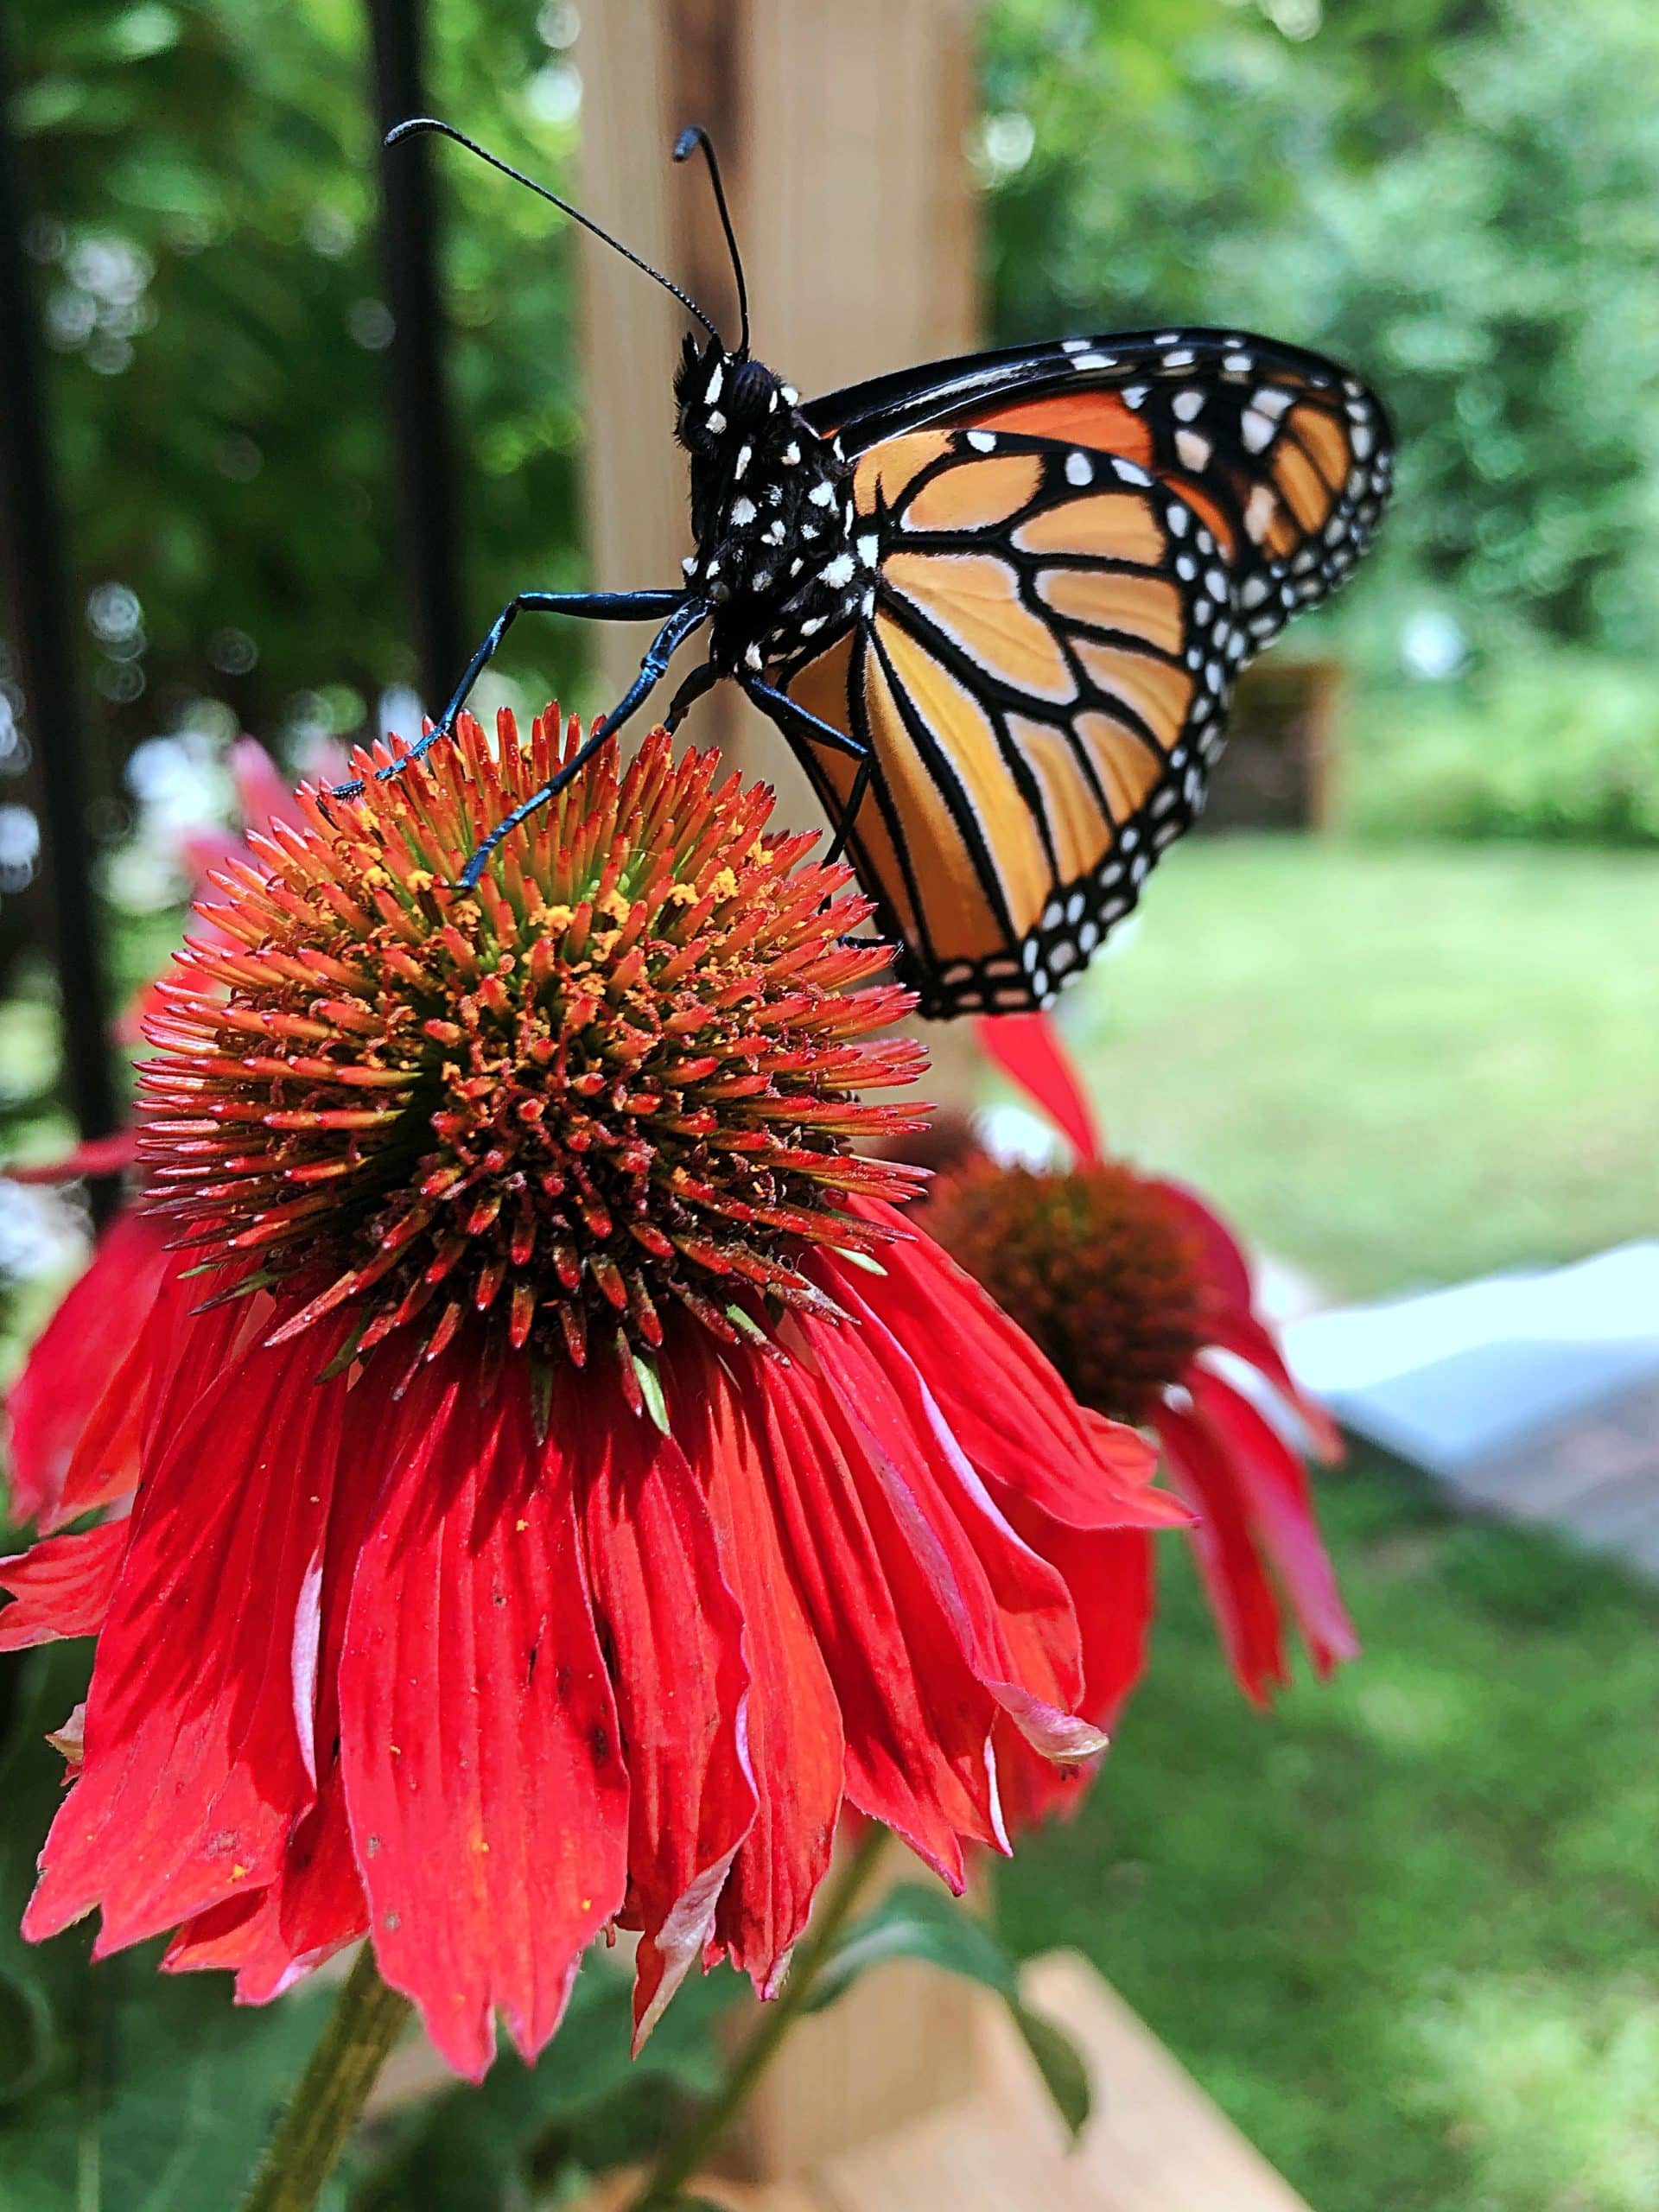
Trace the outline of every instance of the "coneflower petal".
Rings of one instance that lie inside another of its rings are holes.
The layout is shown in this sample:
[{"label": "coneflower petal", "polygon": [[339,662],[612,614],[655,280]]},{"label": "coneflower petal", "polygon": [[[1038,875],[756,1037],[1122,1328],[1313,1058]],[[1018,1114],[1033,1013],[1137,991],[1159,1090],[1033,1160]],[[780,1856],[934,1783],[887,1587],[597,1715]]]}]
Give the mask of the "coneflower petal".
[{"label": "coneflower petal", "polygon": [[418,2003],[433,2043],[460,2074],[480,2079],[494,2055],[496,2009],[526,2061],[535,2058],[562,2017],[582,1948],[622,1909],[626,1887],[628,1788],[613,1694],[592,1612],[571,1486],[540,1481],[527,1387],[517,1373],[481,1408],[471,1365],[453,1350],[414,1378],[385,1453],[388,1484],[356,1569],[340,1669],[341,1756],[354,1852],[370,1901],[375,1950],[385,1979]]}]

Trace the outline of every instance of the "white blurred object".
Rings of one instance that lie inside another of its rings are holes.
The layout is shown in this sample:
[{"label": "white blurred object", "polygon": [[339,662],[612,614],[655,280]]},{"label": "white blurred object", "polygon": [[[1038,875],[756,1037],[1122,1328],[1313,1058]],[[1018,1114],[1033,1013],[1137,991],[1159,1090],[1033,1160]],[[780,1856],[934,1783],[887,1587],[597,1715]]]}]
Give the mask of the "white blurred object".
[{"label": "white blurred object", "polygon": [[983,1148],[1000,1166],[1020,1166],[1034,1169],[1062,1168],[1070,1166],[1071,1148],[1046,1119],[1015,1103],[1001,1103],[982,1108],[973,1116],[974,1133]]},{"label": "white blurred object", "polygon": [[1402,629],[1400,652],[1404,666],[1411,675],[1427,681],[1447,681],[1460,672],[1469,659],[1469,645],[1465,631],[1452,614],[1438,608],[1418,611],[1407,619]]},{"label": "white blurred object", "polygon": [[86,1239],[73,1207],[54,1187],[22,1185],[0,1178],[0,1278],[18,1283],[63,1274],[86,1256]]},{"label": "white blurred object", "polygon": [[1544,1270],[1519,1270],[1413,1297],[1312,1315],[1291,1324],[1283,1333],[1287,1360],[1297,1378],[1349,1428],[1436,1472],[1455,1477],[1605,1402],[1659,1382],[1659,1240],[1625,1245],[1572,1266]]}]

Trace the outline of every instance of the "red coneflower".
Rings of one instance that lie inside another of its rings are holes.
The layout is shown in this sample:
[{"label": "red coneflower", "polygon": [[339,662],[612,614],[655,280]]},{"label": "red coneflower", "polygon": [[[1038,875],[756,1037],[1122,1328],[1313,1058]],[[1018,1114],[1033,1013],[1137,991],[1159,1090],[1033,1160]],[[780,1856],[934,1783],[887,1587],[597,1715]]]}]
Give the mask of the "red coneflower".
[{"label": "red coneflower", "polygon": [[[1000,1774],[1028,1751],[1069,1767],[1095,1753],[1080,1618],[1096,1597],[1067,1575],[1080,1544],[1185,1518],[1135,1433],[1084,1415],[1047,1362],[947,1259],[893,1213],[912,1172],[852,1150],[906,1117],[861,1094],[916,1077],[918,1048],[876,1035],[907,1003],[874,978],[886,954],[848,938],[867,912],[845,870],[808,862],[808,839],[766,833],[771,798],[654,735],[621,775],[605,754],[500,851],[476,899],[449,888],[480,834],[570,757],[579,734],[550,715],[524,748],[503,717],[497,759],[471,721],[421,766],[346,803],[313,794],[217,880],[223,895],[152,1024],[143,1145],[154,1205],[178,1248],[65,1466],[38,1484],[52,1529],[132,1497],[130,1516],[52,1536],[1,1567],[0,1640],[97,1633],[78,1773],[46,1846],[25,1930],[41,1938],[100,1906],[99,1953],[175,1929],[168,1966],[232,1967],[242,1998],[259,2002],[364,1932],[453,2065],[476,2077],[491,2061],[497,2010],[528,2057],[556,2027],[582,1947],[610,1923],[640,1929],[636,2016],[642,2034],[693,1961],[726,1955],[772,1990],[828,1861],[842,1801],[896,1831],[955,1885],[969,1844],[1007,1847]],[[95,1311],[108,1242],[78,1294]]]},{"label": "red coneflower", "polygon": [[[1320,1673],[1358,1649],[1319,1533],[1303,1460],[1227,1369],[1237,1362],[1292,1410],[1327,1457],[1341,1449],[1329,1418],[1298,1389],[1255,1307],[1249,1267],[1227,1224],[1190,1189],[1102,1157],[1091,1111],[1046,1014],[985,1020],[979,1030],[988,1053],[1049,1115],[1080,1155],[1070,1171],[1041,1171],[979,1159],[940,1179],[923,1211],[926,1228],[1045,1351],[1079,1401],[1099,1417],[1142,1427],[1155,1436],[1177,1490],[1196,1510],[1191,1537],[1236,1680],[1258,1704],[1290,1679],[1275,1578]],[[1085,1713],[1109,1723],[1140,1673],[1143,1654],[1122,1625],[1148,1615],[1122,1602],[1083,1616],[1120,1624],[1092,1653]],[[1096,1575],[1150,1576],[1150,1548],[1135,1533],[1116,1532],[1089,1540]],[[1028,1760],[1020,1768],[1027,1795],[1040,1803],[1052,1796],[1047,1776]],[[1073,1588],[1086,1586],[1081,1564],[1066,1567]]]}]

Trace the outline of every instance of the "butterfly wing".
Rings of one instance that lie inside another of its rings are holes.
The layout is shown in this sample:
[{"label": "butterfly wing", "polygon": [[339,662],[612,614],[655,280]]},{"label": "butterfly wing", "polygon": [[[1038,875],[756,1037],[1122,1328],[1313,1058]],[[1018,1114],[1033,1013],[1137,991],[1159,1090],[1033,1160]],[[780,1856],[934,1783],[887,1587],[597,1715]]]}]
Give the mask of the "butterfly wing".
[{"label": "butterfly wing", "polygon": [[[904,970],[931,1015],[1040,1005],[1133,903],[1154,853],[1191,818],[1243,640],[1228,615],[1230,582],[1205,521],[1137,465],[1096,454],[1080,462],[1078,450],[1023,435],[925,431],[882,444],[859,466],[855,490],[861,519],[878,540],[877,584],[869,612],[785,669],[781,685],[798,703],[871,748],[875,774],[849,833],[861,880],[880,903],[881,925],[904,944]],[[854,770],[843,758],[806,748],[802,753],[833,817],[845,815]]]},{"label": "butterfly wing", "polygon": [[[889,378],[815,404],[815,418],[857,458],[853,485],[861,552],[873,556],[878,582],[862,614],[797,656],[779,679],[796,702],[870,749],[875,774],[850,829],[851,851],[925,1012],[935,1016],[1045,1004],[1134,903],[1154,859],[1201,807],[1236,669],[1296,611],[1336,588],[1373,528],[1389,486],[1389,443],[1380,404],[1331,363],[1230,334],[1175,333],[986,355]],[[802,755],[833,818],[844,818],[854,772],[845,759],[807,747]]]},{"label": "butterfly wing", "polygon": [[1293,613],[1319,602],[1343,582],[1374,532],[1392,484],[1393,437],[1382,403],[1359,379],[1322,355],[1244,334],[1191,329],[1064,340],[950,360],[893,374],[810,402],[808,417],[852,455],[924,425],[1027,431],[1132,459],[1184,494],[1205,518],[1238,575],[1242,613],[1255,651],[1268,643]]}]

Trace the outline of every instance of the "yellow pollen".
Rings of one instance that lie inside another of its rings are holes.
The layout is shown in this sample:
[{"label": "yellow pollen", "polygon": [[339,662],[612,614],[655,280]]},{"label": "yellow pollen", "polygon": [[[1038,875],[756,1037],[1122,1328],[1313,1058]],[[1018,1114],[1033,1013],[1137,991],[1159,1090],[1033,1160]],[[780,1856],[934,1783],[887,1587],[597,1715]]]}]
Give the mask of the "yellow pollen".
[{"label": "yellow pollen", "polygon": [[619,925],[626,923],[632,910],[632,902],[618,889],[614,887],[598,902],[597,911]]},{"label": "yellow pollen", "polygon": [[549,931],[563,931],[569,928],[574,918],[574,910],[566,905],[550,906],[537,900],[529,910],[528,918],[536,928]]},{"label": "yellow pollen", "polygon": [[362,881],[373,887],[378,888],[390,885],[392,880],[389,871],[382,865],[375,863],[364,869]]},{"label": "yellow pollen", "polygon": [[408,887],[417,893],[424,893],[433,888],[438,880],[430,871],[422,868],[416,868],[410,871],[405,879]]},{"label": "yellow pollen", "polygon": [[669,887],[664,903],[682,906],[692,906],[697,902],[698,894],[693,887],[688,883],[677,881]]},{"label": "yellow pollen", "polygon": [[730,867],[723,867],[716,874],[709,887],[714,896],[719,900],[728,900],[736,897],[739,890],[738,878]]}]

